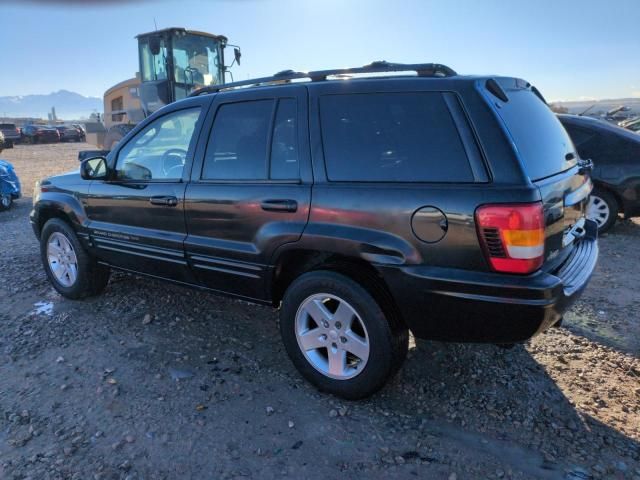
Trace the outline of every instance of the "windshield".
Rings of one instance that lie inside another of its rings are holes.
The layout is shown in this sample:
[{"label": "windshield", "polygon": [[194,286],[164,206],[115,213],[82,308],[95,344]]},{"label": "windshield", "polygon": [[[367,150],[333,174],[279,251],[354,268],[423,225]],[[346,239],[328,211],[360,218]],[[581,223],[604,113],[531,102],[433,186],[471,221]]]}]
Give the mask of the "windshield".
[{"label": "windshield", "polygon": [[219,55],[219,42],[214,38],[192,34],[177,34],[174,38],[173,51],[174,78],[177,84],[183,84],[187,94],[199,88],[222,83]]}]

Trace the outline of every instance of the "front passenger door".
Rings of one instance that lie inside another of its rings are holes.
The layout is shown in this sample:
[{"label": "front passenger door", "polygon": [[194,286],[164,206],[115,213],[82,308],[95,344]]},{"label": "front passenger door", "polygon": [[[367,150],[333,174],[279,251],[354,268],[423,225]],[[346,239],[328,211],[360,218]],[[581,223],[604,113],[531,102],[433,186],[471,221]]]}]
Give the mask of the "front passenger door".
[{"label": "front passenger door", "polygon": [[195,145],[202,121],[204,105],[197,105],[167,113],[155,119],[119,148],[111,177],[105,181],[94,181],[90,187],[86,208],[89,222],[90,239],[97,257],[111,264],[122,268],[190,283],[192,278],[185,259],[183,244],[186,234],[184,215],[184,192]]}]

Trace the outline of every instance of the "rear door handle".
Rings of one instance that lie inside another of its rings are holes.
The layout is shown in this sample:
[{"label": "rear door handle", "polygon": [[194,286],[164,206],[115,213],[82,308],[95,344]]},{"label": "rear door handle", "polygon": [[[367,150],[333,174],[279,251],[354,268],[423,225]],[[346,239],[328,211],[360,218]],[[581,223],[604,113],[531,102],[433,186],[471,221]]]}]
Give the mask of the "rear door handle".
[{"label": "rear door handle", "polygon": [[261,203],[261,208],[266,211],[287,212],[296,212],[298,205],[295,200],[287,199],[271,199],[265,200]]},{"label": "rear door handle", "polygon": [[150,198],[150,203],[154,205],[169,206],[174,207],[172,206],[177,206],[178,202],[178,201],[177,197],[173,196],[155,196]]}]

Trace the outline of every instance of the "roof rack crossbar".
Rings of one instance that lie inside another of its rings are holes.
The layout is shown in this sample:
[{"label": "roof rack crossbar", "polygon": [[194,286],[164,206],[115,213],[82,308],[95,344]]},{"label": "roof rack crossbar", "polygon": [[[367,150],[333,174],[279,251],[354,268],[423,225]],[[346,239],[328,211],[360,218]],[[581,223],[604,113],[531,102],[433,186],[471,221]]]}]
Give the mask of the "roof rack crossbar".
[{"label": "roof rack crossbar", "polygon": [[188,95],[195,96],[243,87],[255,86],[276,85],[300,79],[308,79],[313,82],[327,80],[328,77],[334,76],[358,74],[414,71],[419,77],[449,77],[457,75],[455,71],[446,65],[434,63],[418,64],[410,64],[392,63],[384,61],[377,61],[361,67],[304,72],[285,70],[271,76],[251,79],[226,84],[214,85],[202,88]]}]

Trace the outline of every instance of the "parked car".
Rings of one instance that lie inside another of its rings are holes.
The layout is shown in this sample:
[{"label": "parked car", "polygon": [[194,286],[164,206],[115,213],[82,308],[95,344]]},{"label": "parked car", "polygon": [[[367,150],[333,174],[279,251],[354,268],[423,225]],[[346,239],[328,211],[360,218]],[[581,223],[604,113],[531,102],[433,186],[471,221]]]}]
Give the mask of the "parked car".
[{"label": "parked car", "polygon": [[627,122],[623,125],[619,125],[624,128],[633,132],[640,133],[640,118],[636,118],[632,121]]},{"label": "parked car", "polygon": [[[75,299],[99,293],[107,285],[110,269],[124,269],[280,308],[280,330],[287,352],[300,373],[319,388],[347,398],[360,398],[375,392],[401,366],[407,352],[409,329],[417,338],[504,344],[523,341],[556,324],[584,289],[595,266],[598,253],[596,224],[583,216],[591,186],[587,165],[580,160],[568,135],[535,88],[520,79],[460,76],[444,65],[399,65],[379,62],[363,68],[305,73],[285,72],[271,77],[204,89],[194,96],[169,104],[136,126],[107,156],[85,159],[79,171],[46,179],[37,187],[30,221],[39,240],[44,268],[53,286],[63,295]],[[396,77],[374,77],[378,72],[396,73]],[[344,75],[366,76],[342,82]],[[414,69],[418,77],[399,74]]]},{"label": "parked car", "polygon": [[593,159],[595,167],[591,176],[595,185],[587,209],[587,216],[597,221],[600,233],[611,229],[620,213],[626,218],[640,216],[640,135],[607,122],[587,117],[572,115],[559,115],[560,120],[570,135],[581,157]]},{"label": "parked car", "polygon": [[4,136],[1,130],[0,133],[0,153],[5,147],[5,141]]},{"label": "parked car", "polygon": [[80,142],[82,138],[79,130],[74,127],[62,126],[55,126],[56,130],[59,132],[60,138],[60,142],[70,142],[68,141]]},{"label": "parked car", "polygon": [[5,148],[12,148],[14,144],[19,143],[21,136],[20,131],[15,124],[11,123],[0,123],[0,131],[3,135],[5,140]]},{"label": "parked car", "polygon": [[86,131],[84,127],[82,125],[78,124],[72,124],[72,128],[73,127],[77,129],[80,135],[81,141],[86,141]]},{"label": "parked car", "polygon": [[37,125],[27,125],[22,128],[22,142],[30,144],[60,142],[60,135],[56,128]]},{"label": "parked car", "polygon": [[0,210],[6,210],[10,208],[14,200],[21,197],[21,188],[19,180],[12,165],[8,162],[0,159]]}]

